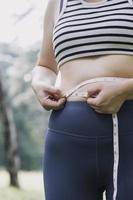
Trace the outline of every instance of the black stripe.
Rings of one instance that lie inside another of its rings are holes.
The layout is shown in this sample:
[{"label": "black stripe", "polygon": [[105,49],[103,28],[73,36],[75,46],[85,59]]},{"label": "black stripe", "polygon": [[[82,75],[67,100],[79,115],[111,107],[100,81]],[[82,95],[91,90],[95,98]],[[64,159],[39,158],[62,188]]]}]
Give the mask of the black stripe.
[{"label": "black stripe", "polygon": [[60,13],[63,7],[63,1],[65,0],[60,0],[60,8],[59,13]]},{"label": "black stripe", "polygon": [[[132,10],[132,8],[130,7],[125,7],[121,8],[116,8],[105,10],[100,10],[87,13],[89,14],[94,14],[100,12],[106,12],[116,10],[128,9]],[[84,10],[83,6],[82,8],[79,8],[67,11],[67,10],[64,12],[65,14],[73,12],[78,11]],[[86,14],[86,13],[82,13],[85,14]]]},{"label": "black stripe", "polygon": [[[95,14],[96,13],[97,15],[98,12],[85,12],[87,13],[83,13],[75,14],[63,17],[60,19],[66,19],[66,18],[78,16],[87,15]],[[107,12],[110,11],[108,12],[119,10],[127,10],[127,9],[132,11],[133,9],[131,8],[126,7],[124,8],[120,8],[116,9],[106,10],[100,11],[99,14],[106,12]]]},{"label": "black stripe", "polygon": [[[59,22],[55,27],[55,28],[64,23],[75,21],[84,20],[94,19],[102,17],[106,17],[110,16],[107,14],[105,15],[100,16],[85,18],[81,18],[70,20],[70,19],[67,21],[63,22],[59,24]],[[132,16],[133,18],[133,14],[127,13],[113,13],[109,15],[112,16],[118,15],[123,17],[124,16]],[[60,21],[63,19],[61,18],[58,20]]]},{"label": "black stripe", "polygon": [[70,7],[77,6],[81,5],[81,3],[74,3],[76,4],[68,5],[68,3],[66,7]]},{"label": "black stripe", "polygon": [[96,49],[94,50],[90,49],[92,50],[81,51],[73,53],[68,54],[64,56],[60,59],[59,58],[59,62],[64,59],[70,56],[72,56],[76,54],[83,54],[81,53],[85,54],[84,53],[94,52],[98,52],[102,51],[100,52],[105,51],[121,51],[126,52],[124,51],[129,52],[133,52],[133,50],[129,49],[124,48],[126,49],[118,48],[106,48],[102,49]]},{"label": "black stripe", "polygon": [[67,31],[57,35],[54,40],[54,42],[57,38],[62,36],[63,35],[64,35],[77,32],[82,32],[95,30],[106,29],[104,30],[109,29],[116,29],[114,28],[118,29],[122,29],[133,30],[133,27],[123,26],[105,26],[101,27],[97,27],[84,29],[79,30],[75,30]]},{"label": "black stripe", "polygon": [[57,47],[58,46],[63,43],[70,41],[77,40],[79,40],[87,38],[87,39],[89,38],[93,38],[97,37],[95,38],[100,37],[109,37],[107,36],[112,37],[121,37],[132,38],[133,40],[133,35],[125,34],[114,34],[111,33],[107,34],[97,34],[89,35],[78,37],[71,38],[63,40],[62,41],[57,43],[55,46],[56,49]]},{"label": "black stripe", "polygon": [[99,23],[113,21],[111,22],[116,21],[118,21],[119,24],[119,21],[132,22],[133,22],[133,20],[126,19],[122,19],[118,18],[116,19],[109,19],[97,21],[87,23],[77,24],[66,25],[62,27],[55,31],[54,30],[54,35],[57,31],[61,31],[59,30],[69,27],[78,26],[82,27],[80,26],[86,25],[95,24]]},{"label": "black stripe", "polygon": [[122,45],[120,44],[127,45],[132,45],[132,49],[133,47],[133,42],[129,42],[117,41],[99,41],[97,42],[91,42],[79,44],[73,45],[63,48],[59,51],[57,52],[59,53],[55,54],[56,56],[57,57],[60,53],[69,49],[70,49],[83,46],[90,45],[88,46],[92,45],[105,44],[118,44]]}]

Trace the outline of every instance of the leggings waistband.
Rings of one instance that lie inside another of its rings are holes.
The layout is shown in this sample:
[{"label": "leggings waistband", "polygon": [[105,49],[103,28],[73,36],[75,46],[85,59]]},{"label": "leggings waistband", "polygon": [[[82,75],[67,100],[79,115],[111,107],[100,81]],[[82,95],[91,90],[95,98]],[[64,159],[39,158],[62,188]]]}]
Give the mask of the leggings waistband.
[{"label": "leggings waistband", "polygon": [[[113,113],[112,115],[113,129],[113,150],[114,156],[113,173],[113,184],[114,188],[113,195],[113,200],[116,200],[117,194],[117,183],[118,173],[119,157],[119,137],[118,118],[117,113]],[[87,84],[101,81],[115,81],[124,80],[128,78],[118,77],[98,77],[96,78],[90,79],[82,82],[67,92],[65,95],[67,98],[72,95],[74,95],[74,92],[81,87]],[[77,92],[76,95],[81,95],[86,97],[87,95],[87,93],[82,93],[82,94]]]}]

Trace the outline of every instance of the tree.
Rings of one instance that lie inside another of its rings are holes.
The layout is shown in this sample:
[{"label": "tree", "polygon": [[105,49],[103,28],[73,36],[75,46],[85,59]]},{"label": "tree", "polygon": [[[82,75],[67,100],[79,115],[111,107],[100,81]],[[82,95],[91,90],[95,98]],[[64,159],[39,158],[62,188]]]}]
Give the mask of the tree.
[{"label": "tree", "polygon": [[17,137],[17,133],[14,121],[13,114],[11,107],[11,106],[6,100],[6,93],[5,93],[2,81],[2,74],[0,70],[0,101],[1,119],[2,123],[4,127],[3,130],[4,130],[3,132],[5,140],[5,144],[6,160],[7,165],[6,166],[8,171],[10,175],[10,185],[14,186],[19,187],[18,178],[18,171],[20,168],[20,159],[18,151],[18,144]]}]

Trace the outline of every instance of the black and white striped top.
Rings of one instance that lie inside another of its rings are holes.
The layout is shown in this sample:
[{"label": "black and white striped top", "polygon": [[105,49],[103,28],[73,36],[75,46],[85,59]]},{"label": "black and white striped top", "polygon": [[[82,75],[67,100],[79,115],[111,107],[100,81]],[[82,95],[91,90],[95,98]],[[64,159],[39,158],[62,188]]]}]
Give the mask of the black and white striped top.
[{"label": "black and white striped top", "polygon": [[56,60],[58,64],[58,69],[64,63],[70,60],[77,58],[88,56],[108,54],[126,54],[133,55],[133,0],[99,0],[99,2],[90,2],[83,0],[61,0],[60,8],[60,12],[57,20],[53,30],[53,47],[55,55]]}]

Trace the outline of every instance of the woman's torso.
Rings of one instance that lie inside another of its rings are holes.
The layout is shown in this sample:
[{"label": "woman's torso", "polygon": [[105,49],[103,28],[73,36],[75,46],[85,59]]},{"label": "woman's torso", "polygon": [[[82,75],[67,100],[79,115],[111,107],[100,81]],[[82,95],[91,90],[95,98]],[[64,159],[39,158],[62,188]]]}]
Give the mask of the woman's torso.
[{"label": "woman's torso", "polygon": [[[133,55],[123,54],[108,54],[106,55],[98,55],[82,57],[70,60],[69,61],[62,64],[59,70],[59,72],[55,85],[59,87],[63,92],[67,91],[81,82],[85,80],[97,77],[107,76],[122,77],[132,78],[133,76]],[[55,18],[57,17],[55,14]],[[92,3],[93,0],[91,0]]]},{"label": "woman's torso", "polygon": [[89,79],[97,77],[107,76],[122,77],[133,78],[133,56],[123,55],[103,55],[101,56],[90,57],[84,58],[79,58],[68,62],[64,64],[60,67],[60,72],[58,76],[56,81],[56,85],[65,92],[78,84],[83,81]]}]

